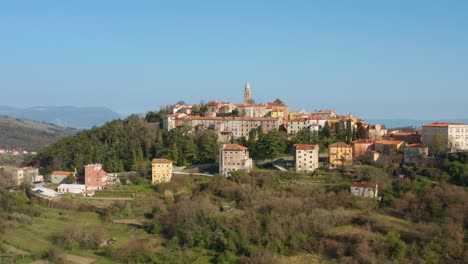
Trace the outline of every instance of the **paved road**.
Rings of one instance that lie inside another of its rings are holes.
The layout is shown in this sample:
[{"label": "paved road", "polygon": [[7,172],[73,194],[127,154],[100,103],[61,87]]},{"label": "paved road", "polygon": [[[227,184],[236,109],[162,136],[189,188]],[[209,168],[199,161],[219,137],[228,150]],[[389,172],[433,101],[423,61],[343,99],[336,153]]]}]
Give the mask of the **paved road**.
[{"label": "paved road", "polygon": [[188,176],[192,175],[205,176],[209,177],[213,177],[213,174],[203,173],[196,173],[184,172],[176,171],[178,172],[173,172],[173,174],[182,175],[188,175]]}]

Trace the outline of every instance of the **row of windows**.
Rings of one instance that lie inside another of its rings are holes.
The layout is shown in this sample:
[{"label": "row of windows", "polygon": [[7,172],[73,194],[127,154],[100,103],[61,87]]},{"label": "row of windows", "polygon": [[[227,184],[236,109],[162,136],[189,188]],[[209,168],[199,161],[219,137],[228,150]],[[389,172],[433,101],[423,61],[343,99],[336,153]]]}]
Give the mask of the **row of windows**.
[{"label": "row of windows", "polygon": [[[298,168],[302,168],[301,164],[300,166],[299,164]],[[312,167],[314,166],[309,166],[310,169],[314,168]]]},{"label": "row of windows", "polygon": [[[298,156],[298,159],[301,159],[302,157],[303,156]],[[310,155],[309,158],[313,158],[313,155]],[[306,156],[304,156],[304,159],[308,157]]]}]

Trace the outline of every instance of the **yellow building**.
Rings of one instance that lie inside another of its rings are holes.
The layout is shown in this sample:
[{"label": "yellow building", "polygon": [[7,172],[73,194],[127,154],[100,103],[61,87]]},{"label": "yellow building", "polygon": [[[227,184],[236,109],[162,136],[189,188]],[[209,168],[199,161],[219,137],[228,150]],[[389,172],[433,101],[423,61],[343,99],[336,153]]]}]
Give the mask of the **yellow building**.
[{"label": "yellow building", "polygon": [[333,144],[329,145],[329,161],[330,167],[347,166],[349,166],[353,164],[353,153],[352,146],[349,145],[342,142],[340,142]]},{"label": "yellow building", "polygon": [[152,184],[162,183],[166,182],[170,182],[172,174],[172,161],[167,159],[156,158],[152,160]]}]

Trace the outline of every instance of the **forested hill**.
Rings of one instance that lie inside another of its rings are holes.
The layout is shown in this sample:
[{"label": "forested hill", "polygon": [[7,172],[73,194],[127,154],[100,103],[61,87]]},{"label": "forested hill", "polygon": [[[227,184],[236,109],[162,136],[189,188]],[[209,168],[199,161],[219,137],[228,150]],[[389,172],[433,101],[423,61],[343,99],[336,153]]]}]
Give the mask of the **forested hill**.
[{"label": "forested hill", "polygon": [[37,151],[48,145],[55,143],[60,139],[74,134],[78,132],[76,129],[60,127],[52,124],[39,122],[25,119],[21,119],[5,116],[0,116],[0,148],[13,149],[24,149],[30,151]]},{"label": "forested hill", "polygon": [[50,146],[44,149],[37,156],[32,162],[35,166],[38,162],[47,171],[59,169],[66,170],[71,170],[75,168],[79,171],[82,171],[84,165],[92,163],[102,163],[107,171],[111,172],[116,171],[122,171],[136,165],[136,161],[142,161],[147,157],[151,156],[150,152],[153,147],[158,131],[158,123],[149,123],[139,116],[134,115],[122,120],[118,119],[108,123],[100,127],[82,131],[71,137],[65,138]]},{"label": "forested hill", "polygon": [[144,175],[151,174],[151,159],[155,157],[162,157],[174,160],[176,164],[182,165],[195,163],[214,162],[218,153],[217,136],[213,130],[199,131],[189,134],[185,133],[184,129],[179,129],[164,133],[159,127],[161,118],[153,119],[149,118],[145,119],[135,114],[123,120],[115,120],[103,126],[80,132],[75,136],[66,138],[46,148],[38,154],[31,163],[31,165],[40,165],[47,172],[58,169],[65,170],[71,170],[75,168],[82,173],[84,165],[92,163],[100,163],[104,165],[104,169],[109,172],[137,171]]}]

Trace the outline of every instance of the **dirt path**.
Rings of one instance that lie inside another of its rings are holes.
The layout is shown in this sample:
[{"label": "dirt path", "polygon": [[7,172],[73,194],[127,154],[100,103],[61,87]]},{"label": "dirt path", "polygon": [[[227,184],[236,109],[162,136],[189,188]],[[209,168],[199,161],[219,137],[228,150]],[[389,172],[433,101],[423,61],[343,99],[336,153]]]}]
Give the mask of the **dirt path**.
[{"label": "dirt path", "polygon": [[95,259],[89,258],[73,255],[67,254],[62,255],[62,257],[67,261],[68,261],[79,264],[90,264],[95,262]]},{"label": "dirt path", "polygon": [[22,256],[31,254],[30,253],[25,251],[12,246],[4,243],[2,246],[4,248],[8,251],[14,254],[15,255]]},{"label": "dirt path", "polygon": [[143,221],[142,221],[135,219],[121,219],[119,220],[113,220],[113,223],[121,224],[132,225],[139,227],[143,227],[144,225]]}]

